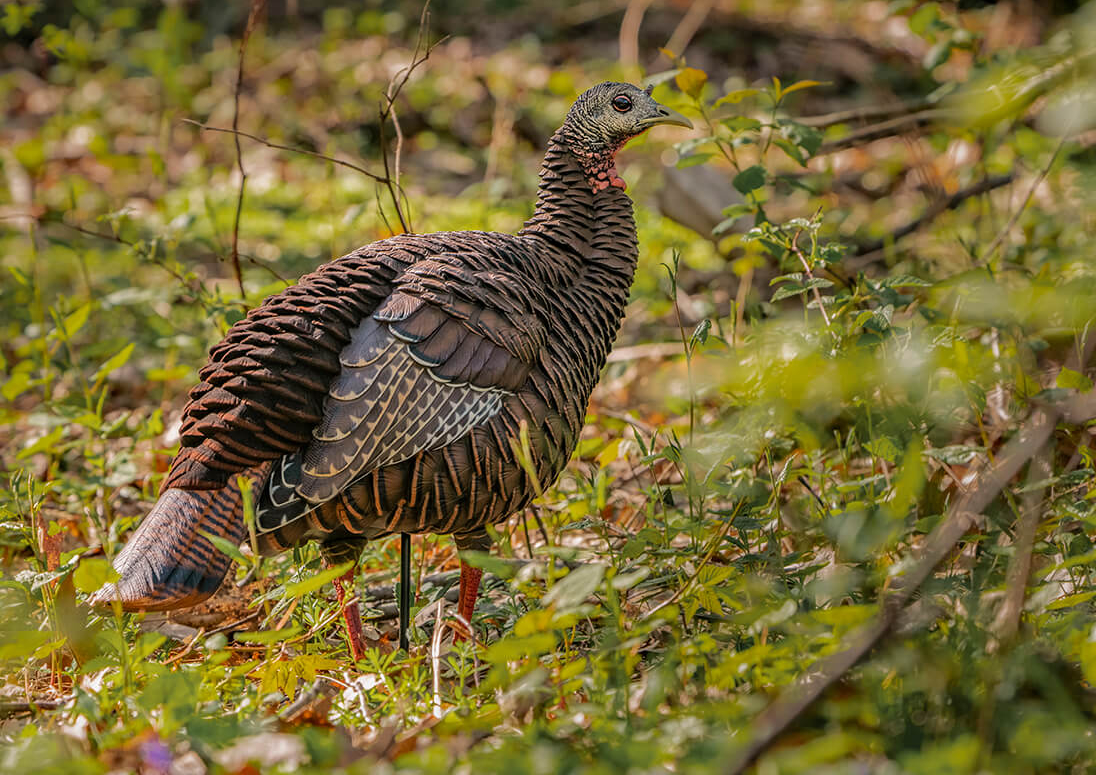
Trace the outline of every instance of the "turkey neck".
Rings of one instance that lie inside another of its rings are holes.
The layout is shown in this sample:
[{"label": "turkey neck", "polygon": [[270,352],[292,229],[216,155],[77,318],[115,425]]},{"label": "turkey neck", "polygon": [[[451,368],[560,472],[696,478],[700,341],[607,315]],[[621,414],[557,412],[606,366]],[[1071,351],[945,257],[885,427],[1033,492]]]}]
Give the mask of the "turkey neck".
[{"label": "turkey neck", "polygon": [[[563,447],[572,447],[582,423],[588,399],[598,379],[620,325],[636,267],[638,249],[632,202],[621,187],[611,186],[596,189],[591,183],[591,157],[580,159],[573,153],[563,128],[551,140],[542,165],[535,213],[516,236],[528,246],[531,260],[527,271],[536,278],[545,298],[540,310],[542,321],[552,333],[541,366],[545,378],[566,388],[552,401],[569,427],[571,440]],[[612,154],[595,161],[599,169],[612,170]]]},{"label": "turkey neck", "polygon": [[638,252],[632,202],[622,188],[611,186],[595,191],[591,178],[597,169],[612,170],[614,153],[606,153],[603,158],[585,158],[583,165],[570,148],[575,142],[569,139],[564,126],[551,138],[541,167],[535,213],[518,233],[519,237],[541,245],[532,245],[538,256],[536,269],[542,270],[544,283],[557,287],[592,281],[613,291],[614,298],[622,294],[621,310],[633,278]]}]

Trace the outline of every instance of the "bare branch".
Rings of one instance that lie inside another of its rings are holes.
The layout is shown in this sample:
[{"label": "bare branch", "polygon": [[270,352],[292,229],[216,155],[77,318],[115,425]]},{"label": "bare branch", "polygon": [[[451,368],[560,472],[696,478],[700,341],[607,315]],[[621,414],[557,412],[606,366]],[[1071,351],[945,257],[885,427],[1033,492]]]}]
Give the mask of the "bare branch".
[{"label": "bare branch", "polygon": [[872,105],[824,114],[797,118],[795,122],[812,127],[822,129],[839,124],[864,121],[870,119],[893,118],[902,115],[913,115],[931,107],[933,103],[928,100],[923,99],[908,103],[900,103],[881,105]]},{"label": "bare branch", "polygon": [[[403,232],[407,233],[413,231],[409,215],[406,211],[407,197],[400,184],[402,151],[404,138],[395,105],[395,101],[415,70],[427,61],[432,51],[447,38],[443,37],[431,44],[427,43],[429,28],[429,0],[427,0],[422,9],[415,45],[410,63],[395,74],[389,82],[385,91],[385,103],[378,112],[379,122],[380,142],[385,172],[384,178],[380,181],[387,189]],[[396,140],[392,168],[389,167],[387,145],[384,134],[384,125],[388,119],[392,119]],[[381,216],[387,221],[382,211]]]},{"label": "bare branch", "polygon": [[944,118],[958,116],[954,109],[932,108],[900,116],[855,130],[840,138],[823,143],[816,155],[819,156],[828,154],[864,143],[904,133],[915,127],[925,125]]},{"label": "bare branch", "polygon": [[966,200],[1010,184],[1015,178],[1014,172],[1003,175],[989,176],[953,194],[949,197],[940,199],[929,206],[923,214],[891,232],[886,238],[875,240],[860,246],[857,252],[858,263],[869,263],[878,258],[887,246],[927,226],[943,213],[956,208]]},{"label": "bare branch", "polygon": [[276,143],[266,138],[243,131],[231,128],[211,126],[192,119],[181,119],[186,123],[197,127],[202,130],[235,134],[249,139],[271,148],[313,157],[356,171],[377,182],[382,183],[386,182],[386,178],[351,162],[341,159],[305,149]]},{"label": "bare branch", "polygon": [[238,130],[241,91],[244,77],[244,68],[247,43],[260,17],[265,10],[266,0],[252,0],[246,24],[240,43],[234,97],[234,108],[232,125],[237,167],[240,175],[240,180],[232,236],[231,260],[241,299],[247,299],[244,287],[238,246],[239,242],[239,230],[246,184],[247,175],[242,162],[242,152]]}]

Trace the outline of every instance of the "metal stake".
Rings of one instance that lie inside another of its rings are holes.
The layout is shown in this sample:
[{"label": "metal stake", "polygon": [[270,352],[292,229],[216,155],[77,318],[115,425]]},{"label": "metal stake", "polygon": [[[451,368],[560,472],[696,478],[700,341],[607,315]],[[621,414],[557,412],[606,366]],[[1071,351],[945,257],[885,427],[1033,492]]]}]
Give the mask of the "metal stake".
[{"label": "metal stake", "polygon": [[411,597],[411,538],[409,533],[401,533],[400,576],[399,609],[399,648],[406,652],[409,648],[409,636]]}]

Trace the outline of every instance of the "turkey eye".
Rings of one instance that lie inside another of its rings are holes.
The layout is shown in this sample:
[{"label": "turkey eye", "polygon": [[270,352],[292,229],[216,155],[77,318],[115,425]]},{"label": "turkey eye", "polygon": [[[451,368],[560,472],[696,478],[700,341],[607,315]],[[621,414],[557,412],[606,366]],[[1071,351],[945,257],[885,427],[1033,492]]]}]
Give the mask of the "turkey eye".
[{"label": "turkey eye", "polygon": [[632,107],[632,101],[627,95],[618,95],[612,100],[612,104],[615,109],[620,112],[628,112]]}]

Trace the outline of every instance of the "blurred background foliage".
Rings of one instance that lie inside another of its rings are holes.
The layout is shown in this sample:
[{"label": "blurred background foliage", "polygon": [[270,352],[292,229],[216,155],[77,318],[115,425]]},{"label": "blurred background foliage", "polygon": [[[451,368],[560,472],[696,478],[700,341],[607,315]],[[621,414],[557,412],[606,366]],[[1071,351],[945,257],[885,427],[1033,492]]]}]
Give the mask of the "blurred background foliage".
[{"label": "blurred background foliage", "polygon": [[[249,24],[245,3],[12,1],[0,6],[0,170],[0,664],[0,767],[15,772],[682,772],[845,773],[1088,772],[1096,765],[1092,372],[1096,213],[1096,5],[1067,2],[904,2],[673,0],[479,1],[362,3],[273,2]],[[516,230],[532,210],[540,152],[576,94],[604,78],[654,83],[656,98],[694,118],[692,134],[661,129],[628,145],[618,165],[635,200],[642,255],[628,315],[570,468],[533,508],[500,526],[478,622],[485,644],[437,654],[433,603],[454,591],[456,555],[447,538],[416,538],[416,628],[410,655],[393,651],[392,583],[398,546],[378,541],[363,556],[373,651],[355,666],[345,652],[314,547],[262,562],[241,556],[238,583],[221,601],[175,621],[91,614],[81,601],[109,575],[107,561],[154,498],[177,443],[177,419],[207,349],[251,306],[322,263],[403,228]],[[811,668],[854,652],[864,632],[875,639],[813,704],[784,713]]]}]

